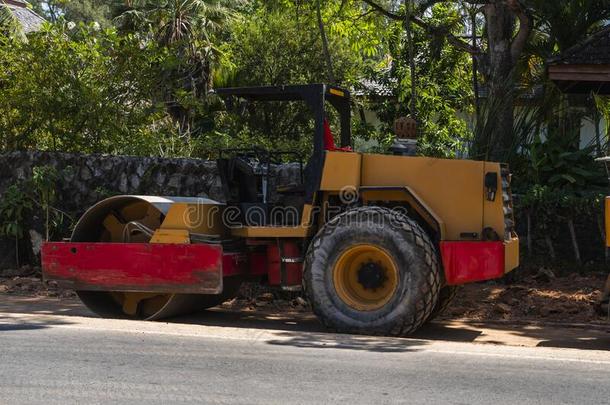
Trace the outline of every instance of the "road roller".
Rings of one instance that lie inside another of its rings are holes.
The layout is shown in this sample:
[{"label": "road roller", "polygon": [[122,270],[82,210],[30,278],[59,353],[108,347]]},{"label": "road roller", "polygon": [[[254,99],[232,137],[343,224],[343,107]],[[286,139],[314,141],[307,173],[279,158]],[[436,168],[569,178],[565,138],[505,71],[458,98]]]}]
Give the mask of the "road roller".
[{"label": "road roller", "polygon": [[[348,90],[323,84],[216,89],[228,106],[274,102],[302,102],[312,116],[311,153],[305,157],[294,151],[267,150],[254,147],[221,151],[217,164],[224,197],[221,201],[199,198],[144,196],[115,196],[95,204],[80,218],[69,241],[45,243],[42,250],[43,279],[75,290],[85,306],[103,317],[142,320],[157,320],[214,307],[236,296],[242,282],[260,282],[282,290],[301,291],[319,320],[331,330],[349,333],[401,336],[409,334],[444,310],[461,284],[500,278],[519,265],[519,241],[515,231],[508,166],[493,162],[441,159],[427,157],[353,152],[351,145],[351,102]],[[280,163],[290,160],[297,176],[281,176]]]}]

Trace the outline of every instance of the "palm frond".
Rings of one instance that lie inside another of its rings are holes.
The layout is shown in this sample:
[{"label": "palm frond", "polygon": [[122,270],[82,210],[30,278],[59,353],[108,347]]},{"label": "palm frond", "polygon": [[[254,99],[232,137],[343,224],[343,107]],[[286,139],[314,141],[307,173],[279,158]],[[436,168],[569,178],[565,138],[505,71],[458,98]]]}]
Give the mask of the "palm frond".
[{"label": "palm frond", "polygon": [[18,19],[9,7],[4,5],[0,4],[0,34],[8,37],[15,38],[22,40],[26,40],[25,34],[20,23]]}]

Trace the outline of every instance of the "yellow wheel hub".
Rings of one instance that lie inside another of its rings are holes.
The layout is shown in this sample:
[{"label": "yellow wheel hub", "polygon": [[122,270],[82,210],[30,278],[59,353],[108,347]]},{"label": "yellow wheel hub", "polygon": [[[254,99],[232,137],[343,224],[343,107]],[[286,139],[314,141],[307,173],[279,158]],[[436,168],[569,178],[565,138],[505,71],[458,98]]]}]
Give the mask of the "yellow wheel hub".
[{"label": "yellow wheel hub", "polygon": [[362,311],[373,311],[382,307],[390,301],[397,288],[399,279],[398,270],[395,262],[386,250],[374,245],[363,244],[351,247],[341,253],[333,269],[333,280],[336,292],[341,300],[352,308]]}]

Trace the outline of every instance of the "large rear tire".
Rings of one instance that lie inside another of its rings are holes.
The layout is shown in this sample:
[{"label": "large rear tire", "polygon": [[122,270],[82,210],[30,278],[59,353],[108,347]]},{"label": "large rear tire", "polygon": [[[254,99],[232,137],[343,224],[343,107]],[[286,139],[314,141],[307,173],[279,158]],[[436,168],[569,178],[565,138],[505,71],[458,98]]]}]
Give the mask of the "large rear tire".
[{"label": "large rear tire", "polygon": [[401,213],[378,207],[361,207],[346,212],[332,219],[318,233],[312,241],[306,254],[304,270],[304,287],[314,312],[325,326],[336,331],[350,333],[400,336],[414,332],[428,319],[437,302],[440,285],[440,272],[436,250],[430,238],[418,224]]},{"label": "large rear tire", "polygon": [[459,290],[459,286],[445,286],[440,289],[439,294],[438,300],[432,312],[426,322],[430,322],[445,312],[455,298]]}]

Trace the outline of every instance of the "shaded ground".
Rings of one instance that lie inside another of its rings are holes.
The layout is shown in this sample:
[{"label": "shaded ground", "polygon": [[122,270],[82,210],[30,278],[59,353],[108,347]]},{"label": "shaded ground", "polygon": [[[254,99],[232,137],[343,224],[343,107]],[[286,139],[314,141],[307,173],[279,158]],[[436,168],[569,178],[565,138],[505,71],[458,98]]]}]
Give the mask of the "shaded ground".
[{"label": "shaded ground", "polygon": [[606,326],[587,324],[563,324],[555,325],[509,321],[488,321],[440,320],[427,324],[407,339],[332,334],[324,328],[311,312],[290,310],[286,308],[278,310],[271,306],[263,308],[240,310],[221,308],[173,318],[162,322],[151,322],[105,319],[98,318],[82,305],[78,299],[23,296],[11,294],[0,294],[0,333],[11,330],[36,330],[71,327],[92,330],[124,329],[136,334],[159,333],[171,335],[191,335],[220,338],[241,336],[256,340],[268,338],[280,345],[288,345],[300,347],[323,348],[339,346],[366,351],[407,351],[413,340],[431,342],[488,344],[505,346],[569,348],[581,350],[610,351],[610,324]]},{"label": "shaded ground", "polygon": [[[533,323],[531,322],[580,324],[605,326],[610,325],[609,317],[598,315],[593,308],[605,280],[606,274],[571,275],[564,277],[555,277],[552,272],[544,270],[517,283],[507,285],[494,282],[473,284],[462,287],[453,303],[440,318],[444,320],[462,320],[474,322],[499,321]],[[248,313],[269,312],[304,313],[309,313],[308,303],[295,293],[272,292],[255,284],[246,284],[242,288],[239,298],[222,305],[223,309]],[[0,278],[0,293],[30,297],[56,297],[66,301],[75,297],[74,291],[58,289],[56,285],[43,286],[39,277],[38,268],[25,268],[18,271],[5,271]]]}]

